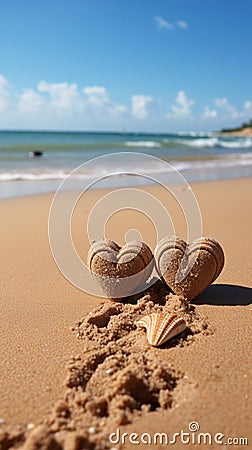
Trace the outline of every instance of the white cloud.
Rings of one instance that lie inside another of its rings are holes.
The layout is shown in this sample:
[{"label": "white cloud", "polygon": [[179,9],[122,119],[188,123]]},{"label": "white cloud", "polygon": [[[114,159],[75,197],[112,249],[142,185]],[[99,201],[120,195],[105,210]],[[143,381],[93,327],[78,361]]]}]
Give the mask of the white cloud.
[{"label": "white cloud", "polygon": [[174,28],[174,26],[170,23],[161,17],[156,15],[155,20],[157,24],[158,29],[170,29],[170,30]]},{"label": "white cloud", "polygon": [[9,87],[9,83],[5,77],[1,74],[0,75],[0,88],[7,88]]},{"label": "white cloud", "polygon": [[66,82],[56,83],[47,83],[46,81],[42,81],[38,84],[37,88],[40,93],[46,93],[49,95],[51,106],[52,106],[61,112],[64,111],[71,110],[77,107],[79,110],[84,105],[82,100],[76,84],[70,84]]},{"label": "white cloud", "polygon": [[85,96],[85,101],[86,107],[88,111],[94,114],[107,114],[111,116],[119,116],[128,112],[126,106],[117,104],[110,99],[108,92],[106,88],[102,86],[90,86],[83,88],[83,92]]},{"label": "white cloud", "polygon": [[83,88],[83,93],[84,93],[86,97],[86,101],[92,108],[100,110],[106,108],[109,104],[110,102],[108,93],[105,87],[99,86],[90,86],[92,87],[87,87]]},{"label": "white cloud", "polygon": [[217,117],[218,113],[218,112],[216,109],[212,109],[207,106],[206,106],[202,114],[202,117],[205,119],[212,119]]},{"label": "white cloud", "polygon": [[83,88],[83,92],[88,96],[93,97],[100,98],[104,101],[107,101],[108,99],[108,94],[106,88],[102,86],[90,86],[92,87],[87,87]]},{"label": "white cloud", "polygon": [[248,100],[244,102],[244,110],[246,110],[247,111],[252,109],[252,105],[251,101]]},{"label": "white cloud", "polygon": [[75,83],[71,84],[65,82],[48,84],[46,81],[41,81],[38,85],[38,92],[49,96],[49,100],[47,97],[47,105],[49,109],[55,109],[62,114],[67,112],[86,113],[86,116],[99,116],[103,115],[114,116],[124,114],[128,110],[124,105],[120,105],[114,102],[110,99],[109,94],[105,87],[101,86],[89,86],[85,87],[80,91]]},{"label": "white cloud", "polygon": [[218,108],[224,112],[225,112],[233,119],[235,119],[239,117],[239,114],[237,110],[234,106],[230,104],[227,98],[218,98],[214,100],[214,103],[216,106]]},{"label": "white cloud", "polygon": [[142,95],[135,95],[131,97],[132,105],[132,115],[137,119],[138,119],[142,120],[147,118],[148,114],[148,105],[152,104],[154,99],[150,96]]},{"label": "white cloud", "polygon": [[177,95],[176,100],[175,98],[176,104],[171,106],[172,114],[172,116],[178,118],[188,116],[191,114],[191,107],[195,104],[195,100],[191,99],[188,98],[186,94],[183,90],[180,90]]},{"label": "white cloud", "polygon": [[6,78],[2,75],[0,73],[0,91],[1,93],[6,91],[7,89],[8,91],[10,86],[9,83]]},{"label": "white cloud", "polygon": [[37,112],[45,103],[45,101],[41,95],[32,89],[26,89],[20,96],[18,106],[21,111],[26,112]]},{"label": "white cloud", "polygon": [[159,30],[164,29],[172,30],[177,27],[183,29],[187,29],[188,27],[188,23],[183,20],[178,20],[174,23],[169,22],[165,19],[160,16],[156,16],[155,19],[157,26],[157,27]]},{"label": "white cloud", "polygon": [[228,100],[225,98],[218,98],[214,100],[215,105],[219,108],[226,108],[226,105],[228,105]]},{"label": "white cloud", "polygon": [[9,103],[10,93],[10,85],[9,83],[4,76],[0,74],[0,112],[4,111],[7,107]]},{"label": "white cloud", "polygon": [[252,110],[252,103],[250,100],[246,100],[240,108],[236,107],[225,97],[221,97],[213,100],[214,107],[206,106],[204,110],[200,115],[200,117],[205,123],[209,123],[209,126],[213,126],[214,123],[217,130],[221,127],[227,127],[239,126],[243,122],[247,121],[251,118]]},{"label": "white cloud", "polygon": [[188,27],[188,26],[187,22],[183,21],[184,20],[179,20],[175,23],[177,23],[177,26],[183,29],[187,29]]},{"label": "white cloud", "polygon": [[225,97],[216,98],[211,105],[207,105],[204,109],[192,110],[196,100],[188,98],[184,90],[178,91],[174,103],[165,106],[171,111],[166,115],[163,103],[149,95],[133,95],[128,99],[129,105],[119,103],[111,99],[109,91],[103,85],[94,85],[82,87],[78,87],[76,83],[61,82],[55,83],[50,83],[46,81],[40,81],[36,87],[32,86],[22,90],[15,89],[4,76],[0,74],[0,128],[73,129],[118,129],[125,128],[131,130],[138,130],[140,121],[142,130],[148,130],[167,131],[167,123],[170,131],[194,129],[199,130],[203,127],[208,129],[235,126],[250,119],[252,114],[252,101],[245,98],[240,106],[235,106]]}]

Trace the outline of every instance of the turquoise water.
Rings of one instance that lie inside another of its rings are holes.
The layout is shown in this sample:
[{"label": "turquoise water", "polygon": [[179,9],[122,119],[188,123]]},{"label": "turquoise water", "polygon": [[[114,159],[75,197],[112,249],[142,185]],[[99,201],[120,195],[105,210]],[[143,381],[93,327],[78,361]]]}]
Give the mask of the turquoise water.
[{"label": "turquoise water", "polygon": [[[130,155],[136,152],[148,155],[153,155],[166,161],[178,170],[188,181],[234,177],[252,176],[252,138],[222,137],[207,133],[150,134],[142,133],[136,133],[56,132],[11,131],[0,131],[0,197],[16,195],[27,188],[29,192],[42,192],[57,188],[60,182],[78,166],[85,164],[78,172],[76,179],[88,179],[92,180],[98,175],[105,176],[114,171],[122,173],[128,172],[152,174],[162,170],[159,166],[158,161],[150,166],[147,157],[146,162],[142,159],[139,167],[132,165]],[[120,157],[115,159],[108,157],[104,160],[97,160],[94,171],[94,165],[91,172],[85,165],[89,160],[102,156],[122,152],[129,152],[128,164],[120,166]],[[30,156],[33,151],[43,152],[41,157]]]}]

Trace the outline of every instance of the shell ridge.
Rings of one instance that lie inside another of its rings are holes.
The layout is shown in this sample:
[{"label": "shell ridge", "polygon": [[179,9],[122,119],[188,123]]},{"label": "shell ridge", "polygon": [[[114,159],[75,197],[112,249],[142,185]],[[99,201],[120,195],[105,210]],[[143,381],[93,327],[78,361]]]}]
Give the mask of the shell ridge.
[{"label": "shell ridge", "polygon": [[169,336],[172,328],[173,328],[173,325],[177,318],[177,316],[173,314],[169,316],[167,314],[165,315],[164,315],[161,322],[160,327],[159,333],[157,333],[156,341],[156,345],[161,345],[167,340],[167,336]]},{"label": "shell ridge", "polygon": [[174,313],[170,315],[163,313],[151,313],[137,321],[137,325],[142,326],[146,328],[147,334],[147,339],[150,344],[154,346],[160,346],[167,341],[178,334],[182,332],[186,329],[186,324],[183,318],[178,316]]}]

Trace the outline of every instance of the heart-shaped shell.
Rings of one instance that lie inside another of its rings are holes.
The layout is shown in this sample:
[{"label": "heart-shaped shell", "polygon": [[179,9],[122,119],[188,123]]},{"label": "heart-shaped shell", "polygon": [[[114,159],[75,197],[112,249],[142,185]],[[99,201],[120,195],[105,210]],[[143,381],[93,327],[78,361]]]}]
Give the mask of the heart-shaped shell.
[{"label": "heart-shaped shell", "polygon": [[219,243],[213,239],[206,237],[200,238],[189,244],[177,237],[165,237],[159,243],[155,251],[155,259],[157,271],[174,293],[182,296],[190,300],[194,298],[198,295],[208,286],[213,283],[223,269],[224,263],[224,253]]},{"label": "heart-shaped shell", "polygon": [[103,293],[107,297],[111,298],[114,300],[120,300],[130,295],[147,281],[152,271],[154,259],[151,251],[147,244],[139,241],[131,241],[121,248],[114,242],[110,240],[102,240],[94,242],[89,251],[87,260],[88,266],[97,283],[101,286]]}]

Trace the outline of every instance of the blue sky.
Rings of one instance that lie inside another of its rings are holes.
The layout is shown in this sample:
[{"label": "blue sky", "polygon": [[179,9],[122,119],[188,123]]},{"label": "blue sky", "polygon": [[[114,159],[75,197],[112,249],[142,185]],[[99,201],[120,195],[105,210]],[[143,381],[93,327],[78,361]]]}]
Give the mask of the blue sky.
[{"label": "blue sky", "polygon": [[0,2],[0,128],[111,130],[176,131],[202,130],[207,131],[235,125],[252,118],[252,53],[251,0],[71,0],[9,0]]}]

